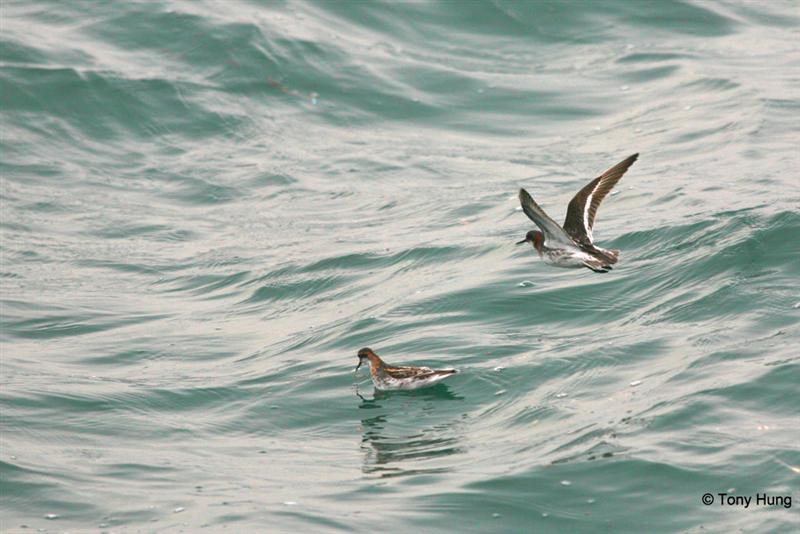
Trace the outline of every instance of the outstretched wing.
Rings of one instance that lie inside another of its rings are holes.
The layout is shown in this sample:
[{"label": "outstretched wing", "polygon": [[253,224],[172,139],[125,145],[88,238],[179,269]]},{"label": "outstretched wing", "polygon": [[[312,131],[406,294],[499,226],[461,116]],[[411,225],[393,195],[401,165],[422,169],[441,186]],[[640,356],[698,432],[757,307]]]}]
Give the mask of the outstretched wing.
[{"label": "outstretched wing", "polygon": [[638,153],[632,155],[609,169],[600,176],[593,180],[578,192],[569,204],[563,229],[578,243],[584,245],[593,245],[593,225],[599,205],[632,164],[638,159]]},{"label": "outstretched wing", "polygon": [[541,230],[544,236],[546,244],[549,241],[556,241],[563,244],[571,244],[572,240],[558,224],[546,214],[542,208],[536,203],[528,192],[524,189],[520,189],[519,194],[519,198],[522,208],[525,213]]}]

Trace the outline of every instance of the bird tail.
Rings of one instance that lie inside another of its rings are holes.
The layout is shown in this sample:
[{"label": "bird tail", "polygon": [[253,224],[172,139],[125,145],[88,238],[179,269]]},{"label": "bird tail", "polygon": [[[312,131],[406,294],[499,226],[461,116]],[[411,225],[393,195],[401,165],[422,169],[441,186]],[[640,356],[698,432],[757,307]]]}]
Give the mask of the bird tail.
[{"label": "bird tail", "polygon": [[609,250],[593,246],[588,249],[583,249],[588,252],[592,255],[599,261],[609,265],[612,265],[618,262],[619,255],[620,251],[616,249]]},{"label": "bird tail", "polygon": [[604,250],[605,255],[607,260],[609,264],[613,264],[617,263],[619,256],[620,251],[617,249],[613,249],[609,250]]}]

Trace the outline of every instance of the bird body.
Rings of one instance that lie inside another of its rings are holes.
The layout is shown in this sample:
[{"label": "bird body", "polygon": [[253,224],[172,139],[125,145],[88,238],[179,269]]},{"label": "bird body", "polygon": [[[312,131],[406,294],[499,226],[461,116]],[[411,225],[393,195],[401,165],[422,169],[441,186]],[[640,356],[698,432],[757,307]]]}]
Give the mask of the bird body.
[{"label": "bird body", "polygon": [[594,267],[599,270],[603,268],[605,263],[597,260],[598,258],[578,247],[573,247],[569,246],[550,248],[543,245],[538,252],[544,262],[557,267],[571,268]]},{"label": "bird body", "polygon": [[364,362],[368,362],[372,381],[376,389],[385,390],[411,390],[431,386],[458,372],[456,369],[442,369],[436,370],[426,367],[392,366],[384,362],[378,355],[368,348],[364,348],[358,352],[359,362],[356,368],[356,372]]},{"label": "bird body", "polygon": [[633,154],[593,180],[578,192],[569,204],[565,221],[563,227],[550,218],[525,189],[520,189],[519,197],[522,208],[526,215],[538,226],[541,231],[529,231],[519,244],[530,242],[545,262],[558,267],[577,268],[585,267],[597,272],[607,272],[618,261],[619,251],[600,248],[595,245],[593,239],[593,226],[600,203],[629,168],[638,159],[638,154]]}]

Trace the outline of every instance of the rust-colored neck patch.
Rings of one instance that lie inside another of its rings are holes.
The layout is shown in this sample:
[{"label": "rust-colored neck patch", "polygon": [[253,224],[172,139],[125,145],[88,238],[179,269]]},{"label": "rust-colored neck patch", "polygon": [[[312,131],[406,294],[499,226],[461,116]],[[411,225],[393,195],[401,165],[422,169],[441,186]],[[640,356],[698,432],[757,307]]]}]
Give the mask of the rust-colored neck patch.
[{"label": "rust-colored neck patch", "polygon": [[383,365],[382,361],[374,352],[370,352],[367,356],[370,362],[370,368],[372,376],[377,376],[378,372]]},{"label": "rust-colored neck patch", "polygon": [[534,234],[534,241],[533,243],[534,247],[537,251],[541,251],[542,249],[543,241],[543,237],[541,233],[538,232]]}]

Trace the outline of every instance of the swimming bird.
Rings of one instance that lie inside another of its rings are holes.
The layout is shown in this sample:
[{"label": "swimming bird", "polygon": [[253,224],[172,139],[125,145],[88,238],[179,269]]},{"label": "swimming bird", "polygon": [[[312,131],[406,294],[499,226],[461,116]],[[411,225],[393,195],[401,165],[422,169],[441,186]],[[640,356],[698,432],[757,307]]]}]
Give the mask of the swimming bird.
[{"label": "swimming bird", "polygon": [[403,390],[416,389],[431,386],[448,377],[458,372],[456,369],[444,369],[434,370],[427,367],[404,367],[387,365],[371,348],[362,348],[358,353],[359,362],[355,370],[356,372],[366,360],[370,367],[372,381],[376,389],[383,390]]},{"label": "swimming bird", "polygon": [[529,231],[519,244],[530,242],[545,262],[558,267],[577,268],[586,267],[596,272],[608,272],[618,260],[620,250],[608,250],[595,246],[593,240],[593,226],[600,203],[638,157],[638,153],[632,155],[609,169],[580,190],[569,203],[563,228],[550,218],[525,189],[520,189],[519,197],[522,208],[526,215],[538,226],[541,231]]}]

